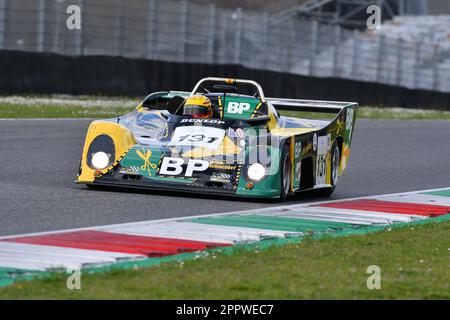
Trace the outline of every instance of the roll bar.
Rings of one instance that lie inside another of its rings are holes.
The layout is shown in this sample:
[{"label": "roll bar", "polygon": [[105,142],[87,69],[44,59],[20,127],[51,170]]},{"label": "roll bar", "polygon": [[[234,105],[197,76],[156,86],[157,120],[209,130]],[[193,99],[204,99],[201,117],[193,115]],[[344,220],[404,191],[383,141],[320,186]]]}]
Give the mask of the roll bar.
[{"label": "roll bar", "polygon": [[211,77],[207,77],[198,81],[191,93],[191,95],[195,95],[197,92],[200,86],[205,82],[215,82],[224,83],[229,85],[234,84],[246,84],[253,85],[257,90],[260,98],[262,102],[266,102],[266,99],[262,88],[257,82],[252,80],[239,79],[227,78]]}]

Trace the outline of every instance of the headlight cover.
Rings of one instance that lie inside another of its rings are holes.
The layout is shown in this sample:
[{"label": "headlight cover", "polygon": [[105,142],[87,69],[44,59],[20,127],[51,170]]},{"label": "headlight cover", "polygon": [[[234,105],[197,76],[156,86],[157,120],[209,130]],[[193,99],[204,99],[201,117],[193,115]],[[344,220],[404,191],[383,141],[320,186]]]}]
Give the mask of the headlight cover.
[{"label": "headlight cover", "polygon": [[96,169],[101,170],[106,168],[107,167],[108,167],[110,161],[110,157],[104,152],[100,151],[93,154],[91,161],[92,164]]},{"label": "headlight cover", "polygon": [[102,170],[112,165],[115,160],[115,148],[114,143],[111,137],[107,135],[103,134],[98,136],[94,139],[89,147],[87,155],[87,163],[90,168],[96,170]]},{"label": "headlight cover", "polygon": [[262,164],[258,163],[253,163],[255,164],[250,165],[247,170],[247,174],[250,179],[256,181],[260,181],[266,174],[266,170],[264,166]]}]

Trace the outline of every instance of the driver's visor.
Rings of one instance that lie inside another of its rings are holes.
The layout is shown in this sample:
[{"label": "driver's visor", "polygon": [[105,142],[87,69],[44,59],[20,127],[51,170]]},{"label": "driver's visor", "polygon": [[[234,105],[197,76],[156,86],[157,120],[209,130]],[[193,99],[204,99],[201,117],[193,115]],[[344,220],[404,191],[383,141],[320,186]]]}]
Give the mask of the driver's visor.
[{"label": "driver's visor", "polygon": [[197,115],[207,115],[210,113],[210,109],[206,107],[197,105],[186,105],[184,108],[183,115],[192,115],[190,116]]}]

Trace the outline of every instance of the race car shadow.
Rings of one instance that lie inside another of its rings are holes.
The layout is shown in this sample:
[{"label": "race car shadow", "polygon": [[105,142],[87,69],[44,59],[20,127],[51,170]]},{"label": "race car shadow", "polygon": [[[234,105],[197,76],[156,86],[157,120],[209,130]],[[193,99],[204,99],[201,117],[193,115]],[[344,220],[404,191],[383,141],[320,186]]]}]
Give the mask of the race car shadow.
[{"label": "race car shadow", "polygon": [[297,203],[319,201],[324,201],[330,199],[330,198],[322,196],[317,190],[313,190],[291,194],[285,202],[280,201],[278,198],[254,198],[229,195],[184,192],[180,191],[170,191],[170,195],[166,190],[131,188],[126,188],[119,186],[108,186],[88,185],[80,189],[81,190],[96,192],[106,192],[136,194],[167,197],[192,198],[214,200],[221,200],[255,203],[262,203],[286,205]]}]

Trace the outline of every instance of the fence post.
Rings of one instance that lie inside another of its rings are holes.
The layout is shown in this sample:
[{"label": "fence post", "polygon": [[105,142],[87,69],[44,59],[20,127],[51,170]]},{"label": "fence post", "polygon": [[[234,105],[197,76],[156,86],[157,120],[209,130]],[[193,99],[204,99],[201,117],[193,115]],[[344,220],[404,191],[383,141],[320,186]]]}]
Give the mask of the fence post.
[{"label": "fence post", "polygon": [[261,41],[258,52],[259,55],[262,55],[262,59],[255,63],[254,67],[258,68],[262,68],[266,66],[267,66],[268,60],[268,55],[270,54],[271,46],[270,48],[269,35],[270,31],[271,33],[271,29],[269,26],[270,22],[269,18],[269,14],[267,12],[263,12],[265,13],[262,13],[262,25],[263,31],[260,40]]},{"label": "fence post", "polygon": [[0,49],[6,49],[6,43],[5,45],[6,39],[6,16],[8,0],[0,0]]},{"label": "fence post", "polygon": [[182,62],[187,60],[185,54],[186,56],[187,27],[187,12],[188,8],[187,7],[188,3],[186,0],[182,0],[181,3],[181,10],[180,27],[179,42],[178,61]]},{"label": "fence post", "polygon": [[155,36],[156,32],[155,28],[156,22],[155,24],[157,5],[156,0],[149,0],[148,7],[148,25],[146,41],[146,55],[147,59],[154,59],[155,57]]},{"label": "fence post", "polygon": [[[64,54],[64,52],[63,48],[60,48],[60,42],[61,28],[62,20],[65,16],[66,12],[65,8],[64,3],[57,1],[54,3],[56,15],[54,30],[52,45],[51,44],[52,49],[49,48],[49,51],[52,51],[57,53]],[[64,22],[64,26],[65,28],[65,24]]]},{"label": "fence post", "polygon": [[381,83],[382,81],[381,77],[382,73],[383,65],[383,57],[385,50],[384,51],[385,42],[385,38],[384,34],[379,36],[378,49],[377,67],[376,70],[376,82],[377,82]]},{"label": "fence post", "polygon": [[439,73],[438,65],[439,61],[439,51],[437,45],[434,45],[433,48],[433,79],[432,88],[434,91],[438,91],[439,77],[438,79]]},{"label": "fence post", "polygon": [[295,35],[294,30],[295,30],[293,26],[290,28],[288,27],[289,25],[287,20],[285,20],[285,24],[289,29],[281,35],[286,39],[287,39],[285,47],[286,49],[286,54],[283,65],[283,68],[281,63],[280,65],[280,69],[287,73],[292,73],[293,61],[293,44],[295,43],[295,39],[294,37]]},{"label": "fence post", "polygon": [[395,83],[397,86],[401,86],[402,81],[403,67],[403,39],[399,37],[397,40],[397,57],[396,76]]},{"label": "fence post", "polygon": [[118,10],[118,15],[116,12],[116,26],[115,24],[116,32],[116,54],[117,56],[121,56],[123,52],[123,11],[122,0],[116,0],[116,10]]},{"label": "fence post", "polygon": [[240,64],[241,62],[241,48],[242,28],[242,7],[241,9],[240,7],[236,9],[236,30],[234,52],[234,63],[236,64]]},{"label": "fence post", "polygon": [[319,38],[319,30],[318,21],[315,20],[311,22],[312,31],[311,34],[311,42],[312,46],[310,58],[309,69],[309,74],[310,76],[314,75],[315,61],[316,53],[318,52]]},{"label": "fence post", "polygon": [[419,42],[415,42],[414,64],[413,79],[413,87],[414,89],[418,87],[418,75],[419,71],[420,53],[420,47]]},{"label": "fence post", "polygon": [[42,52],[44,51],[45,31],[45,0],[39,0],[38,7],[38,18],[37,39],[37,50],[38,52]]},{"label": "fence post", "polygon": [[334,27],[334,40],[333,44],[334,48],[333,53],[333,65],[332,76],[337,77],[338,75],[339,58],[340,52],[340,46],[342,42],[341,39],[342,33],[342,29],[337,23]]},{"label": "fence post", "polygon": [[352,34],[353,40],[353,45],[352,60],[352,64],[351,68],[352,72],[352,76],[355,77],[358,75],[358,63],[359,59],[358,44],[358,31],[356,30],[354,30]]},{"label": "fence post", "polygon": [[76,31],[76,45],[75,43],[77,54],[82,56],[85,52],[83,45],[84,47],[84,34],[83,36],[85,25],[85,20],[87,16],[87,15],[83,14],[88,11],[84,8],[85,3],[84,0],[79,0],[80,11],[81,19],[81,29]]},{"label": "fence post", "polygon": [[405,12],[405,9],[404,0],[398,0],[399,14],[399,16],[403,16]]},{"label": "fence post", "polygon": [[216,7],[213,3],[209,5],[209,9],[208,30],[208,37],[207,52],[208,62],[210,63],[214,63],[214,49],[215,37],[215,33],[216,27],[215,29],[216,13]]}]

